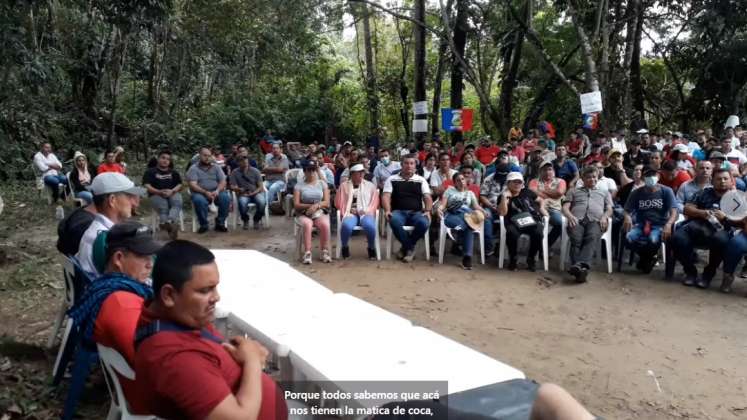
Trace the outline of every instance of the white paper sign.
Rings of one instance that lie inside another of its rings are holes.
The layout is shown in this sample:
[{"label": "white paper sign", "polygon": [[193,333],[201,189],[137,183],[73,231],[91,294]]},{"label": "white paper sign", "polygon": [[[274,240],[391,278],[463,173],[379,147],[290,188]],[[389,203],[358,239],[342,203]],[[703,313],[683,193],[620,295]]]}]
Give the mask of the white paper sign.
[{"label": "white paper sign", "polygon": [[582,113],[585,114],[602,111],[602,99],[600,91],[595,91],[593,92],[585,93],[580,95],[581,109]]},{"label": "white paper sign", "polygon": [[412,132],[415,133],[426,133],[428,130],[428,120],[426,119],[416,119],[418,120],[413,120],[413,128]]},{"label": "white paper sign", "polygon": [[413,103],[413,109],[414,115],[428,114],[428,110],[427,101],[419,101]]}]

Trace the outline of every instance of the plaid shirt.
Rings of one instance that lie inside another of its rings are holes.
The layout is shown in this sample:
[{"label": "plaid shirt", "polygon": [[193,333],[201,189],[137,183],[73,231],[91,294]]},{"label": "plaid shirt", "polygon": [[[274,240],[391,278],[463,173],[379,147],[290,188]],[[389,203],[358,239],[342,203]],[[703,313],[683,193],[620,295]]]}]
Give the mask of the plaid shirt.
[{"label": "plaid shirt", "polygon": [[488,199],[492,205],[498,205],[498,200],[500,195],[503,190],[503,185],[498,182],[495,178],[494,174],[487,176],[481,186],[480,191],[480,196]]}]

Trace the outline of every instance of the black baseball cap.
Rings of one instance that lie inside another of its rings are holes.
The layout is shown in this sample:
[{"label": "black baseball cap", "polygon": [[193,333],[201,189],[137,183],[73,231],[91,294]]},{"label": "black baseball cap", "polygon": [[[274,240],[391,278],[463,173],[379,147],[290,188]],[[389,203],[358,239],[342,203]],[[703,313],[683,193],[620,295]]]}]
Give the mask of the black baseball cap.
[{"label": "black baseball cap", "polygon": [[645,166],[642,171],[642,175],[644,176],[651,175],[656,175],[659,173],[658,172],[654,167],[650,166]]},{"label": "black baseball cap", "polygon": [[163,245],[153,239],[153,232],[151,228],[138,222],[132,221],[126,221],[115,225],[109,230],[106,240],[107,249],[126,249],[140,255],[154,255]]},{"label": "black baseball cap", "polygon": [[304,171],[308,169],[315,170],[317,169],[317,162],[314,160],[306,160],[302,162],[302,167]]}]

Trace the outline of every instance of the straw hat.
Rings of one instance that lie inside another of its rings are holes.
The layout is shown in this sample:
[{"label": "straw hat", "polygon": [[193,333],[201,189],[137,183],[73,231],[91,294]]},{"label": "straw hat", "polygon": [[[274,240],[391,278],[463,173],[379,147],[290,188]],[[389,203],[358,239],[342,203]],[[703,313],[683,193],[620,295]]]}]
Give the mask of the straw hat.
[{"label": "straw hat", "polygon": [[472,229],[477,231],[482,230],[485,217],[483,211],[473,211],[464,215],[465,222],[469,225]]}]

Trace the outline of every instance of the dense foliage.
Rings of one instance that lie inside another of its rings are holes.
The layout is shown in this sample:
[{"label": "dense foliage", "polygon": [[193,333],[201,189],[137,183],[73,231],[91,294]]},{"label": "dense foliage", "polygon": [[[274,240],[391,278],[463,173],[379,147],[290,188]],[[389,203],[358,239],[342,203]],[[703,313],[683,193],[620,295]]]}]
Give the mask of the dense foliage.
[{"label": "dense foliage", "polygon": [[[463,106],[475,109],[475,129],[467,138],[489,133],[504,139],[508,126],[533,127],[541,120],[550,120],[563,134],[581,122],[577,94],[599,87],[604,97],[603,127],[695,128],[696,124],[719,127],[728,115],[743,112],[747,93],[747,4],[739,0],[454,0],[428,1],[425,23],[412,21],[414,1],[274,0],[5,0],[0,8],[0,178],[29,177],[28,160],[40,141],[50,141],[67,159],[74,149],[100,150],[120,143],[143,154],[160,143],[187,150],[201,143],[225,145],[247,139],[251,144],[265,128],[273,128],[281,137],[294,140],[366,139],[372,126],[381,126],[387,142],[410,139],[415,72],[414,27],[427,24],[425,75],[429,109],[435,96],[440,107],[449,107],[450,74],[454,68],[463,68],[465,83]],[[463,58],[454,54],[453,35],[457,7],[465,11],[466,46]],[[372,63],[366,63],[366,39],[371,49]],[[369,21],[365,31],[361,23],[366,15]]]}]

